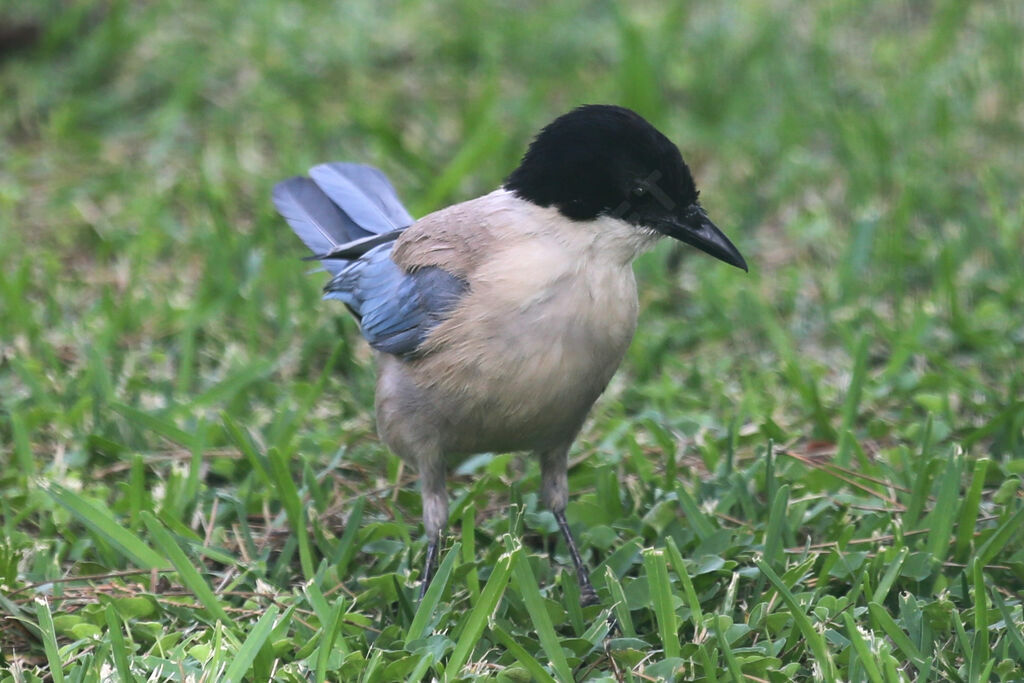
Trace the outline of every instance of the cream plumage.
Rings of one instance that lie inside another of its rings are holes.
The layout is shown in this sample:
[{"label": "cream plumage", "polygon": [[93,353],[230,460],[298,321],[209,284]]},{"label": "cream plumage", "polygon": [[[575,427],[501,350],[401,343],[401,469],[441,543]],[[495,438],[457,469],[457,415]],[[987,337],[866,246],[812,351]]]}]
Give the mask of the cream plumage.
[{"label": "cream plumage", "polygon": [[639,115],[619,107],[595,105],[578,108],[544,128],[502,188],[484,196],[443,209],[413,222],[384,175],[368,166],[331,163],[311,170],[312,179],[296,177],[275,186],[274,201],[279,211],[332,275],[325,297],[341,299],[360,320],[363,335],[378,352],[377,416],[380,435],[389,448],[420,471],[428,549],[422,589],[426,588],[436,563],[439,538],[447,523],[446,471],[459,458],[479,452],[532,450],[541,459],[543,501],[552,510],[571,551],[585,603],[597,600],[566,520],[568,451],[588,412],[620,364],[636,327],[637,293],[631,263],[637,255],[665,234],[688,243],[730,264],[746,269],[743,257],[700,208],[693,179],[677,148]]}]

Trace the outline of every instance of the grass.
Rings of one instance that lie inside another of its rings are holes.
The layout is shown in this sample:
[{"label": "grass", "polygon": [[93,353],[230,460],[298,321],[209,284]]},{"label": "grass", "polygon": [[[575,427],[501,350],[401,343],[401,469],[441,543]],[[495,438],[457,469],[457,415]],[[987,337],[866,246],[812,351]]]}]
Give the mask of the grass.
[{"label": "grass", "polygon": [[[1022,370],[1024,13],[1019,3],[746,0],[722,3],[249,3],[215,0],[183,11],[169,2],[0,3],[3,20],[40,25],[37,42],[0,56],[0,661],[3,681],[190,680],[690,680],[1007,681],[1024,679],[1024,374]],[[628,359],[589,421],[573,454],[569,512],[603,604],[583,609],[553,518],[538,505],[538,464],[509,454],[474,458],[452,476],[452,530],[435,587],[417,604],[418,576],[425,550],[414,476],[376,441],[372,417],[373,369],[354,324],[321,296],[297,242],[269,205],[271,184],[322,160],[349,159],[376,164],[391,176],[414,215],[490,190],[514,165],[533,131],[582,101],[634,106],[680,144],[698,179],[709,214],[734,238],[753,267],[747,276],[686,249],[663,245],[637,263],[643,313]]]}]

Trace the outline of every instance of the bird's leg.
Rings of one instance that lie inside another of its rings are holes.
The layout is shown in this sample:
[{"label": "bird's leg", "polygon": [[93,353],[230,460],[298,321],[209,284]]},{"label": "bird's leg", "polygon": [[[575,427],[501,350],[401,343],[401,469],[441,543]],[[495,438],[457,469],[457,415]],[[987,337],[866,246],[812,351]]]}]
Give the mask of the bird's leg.
[{"label": "bird's leg", "polygon": [[568,443],[566,445],[540,453],[542,488],[542,501],[553,513],[569,549],[575,568],[581,593],[581,601],[584,606],[594,605],[599,602],[597,594],[589,578],[589,573],[583,563],[576,544],[565,516],[565,510],[568,498],[567,465]]},{"label": "bird's leg", "polygon": [[441,540],[441,531],[429,537],[427,552],[423,573],[421,579],[421,585],[418,599],[422,600],[437,568],[440,542]]},{"label": "bird's leg", "polygon": [[599,599],[595,590],[589,579],[589,573],[582,561],[570,529],[564,514],[564,510],[560,510],[553,513],[567,543],[576,571],[581,593],[581,602],[584,607],[599,603]]},{"label": "bird's leg", "polygon": [[420,599],[422,599],[437,568],[440,543],[443,532],[447,525],[448,515],[448,502],[445,481],[445,464],[443,456],[438,453],[436,457],[420,457],[421,490],[425,531],[429,539],[424,569],[421,579]]}]

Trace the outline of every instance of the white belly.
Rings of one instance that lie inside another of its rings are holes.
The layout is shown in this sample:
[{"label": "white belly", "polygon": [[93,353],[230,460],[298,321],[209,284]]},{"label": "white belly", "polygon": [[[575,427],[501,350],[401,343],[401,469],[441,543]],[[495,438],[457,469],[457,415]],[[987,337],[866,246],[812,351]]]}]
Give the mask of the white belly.
[{"label": "white belly", "polygon": [[574,437],[589,410],[618,367],[635,331],[637,306],[635,282],[630,264],[567,262],[559,252],[550,249],[528,254],[531,244],[503,253],[500,264],[473,282],[470,294],[451,319],[440,326],[429,340],[438,350],[408,365],[415,382],[445,425],[445,441],[448,452],[506,451],[544,448]]}]

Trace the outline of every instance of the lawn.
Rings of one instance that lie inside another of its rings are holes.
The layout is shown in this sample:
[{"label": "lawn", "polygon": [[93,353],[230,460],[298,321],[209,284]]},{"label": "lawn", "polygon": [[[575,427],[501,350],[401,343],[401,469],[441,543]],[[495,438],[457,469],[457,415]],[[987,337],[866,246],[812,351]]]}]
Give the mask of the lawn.
[{"label": "lawn", "polygon": [[[1008,681],[1024,679],[1024,8],[1014,0],[633,2],[171,2],[0,0],[0,26],[28,28],[0,39],[0,662],[2,681],[570,681],[731,680]],[[452,525],[434,590],[416,602],[424,553],[417,479],[375,437],[372,356],[340,304],[319,299],[324,276],[299,259],[306,251],[270,206],[271,185],[324,160],[356,160],[385,170],[415,216],[490,191],[514,167],[533,133],[557,115],[583,102],[613,102],[639,110],[680,146],[702,190],[701,201],[751,263],[749,275],[668,242],[637,262],[642,314],[633,346],[572,451],[570,518],[602,603],[581,609],[567,549],[539,499],[538,463],[513,453],[474,457],[451,475]]]}]

